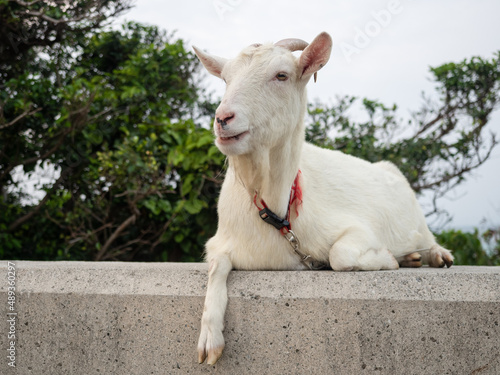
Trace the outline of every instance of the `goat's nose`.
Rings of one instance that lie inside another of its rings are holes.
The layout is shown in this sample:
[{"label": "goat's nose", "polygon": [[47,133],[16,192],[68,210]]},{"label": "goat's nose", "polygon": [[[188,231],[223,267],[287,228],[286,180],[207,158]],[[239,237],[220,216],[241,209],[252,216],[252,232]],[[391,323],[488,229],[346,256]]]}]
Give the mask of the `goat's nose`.
[{"label": "goat's nose", "polygon": [[235,114],[231,112],[232,113],[225,113],[217,114],[216,112],[216,119],[217,123],[221,126],[223,130],[227,129],[228,123],[230,121],[235,117]]}]

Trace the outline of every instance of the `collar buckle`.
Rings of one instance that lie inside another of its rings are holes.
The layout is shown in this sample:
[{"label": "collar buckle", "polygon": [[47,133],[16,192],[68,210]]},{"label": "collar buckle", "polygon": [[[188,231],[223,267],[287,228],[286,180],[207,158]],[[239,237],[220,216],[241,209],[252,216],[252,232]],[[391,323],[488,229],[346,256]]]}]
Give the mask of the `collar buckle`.
[{"label": "collar buckle", "polygon": [[290,224],[288,220],[281,218],[278,216],[268,208],[264,207],[263,209],[259,211],[259,215],[263,221],[273,226],[277,229],[280,230],[285,227],[290,229]]}]

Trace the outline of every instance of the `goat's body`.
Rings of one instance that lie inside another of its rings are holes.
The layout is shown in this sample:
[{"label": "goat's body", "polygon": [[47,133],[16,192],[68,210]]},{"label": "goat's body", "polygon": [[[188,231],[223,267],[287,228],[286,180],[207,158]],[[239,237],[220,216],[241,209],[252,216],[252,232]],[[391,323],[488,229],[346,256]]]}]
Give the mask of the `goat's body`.
[{"label": "goat's body", "polygon": [[[254,270],[299,270],[307,267],[277,229],[261,220],[255,203],[265,202],[269,209],[282,218],[286,216],[292,183],[300,169],[299,183],[302,193],[302,204],[290,208],[290,221],[293,232],[299,240],[301,253],[309,255],[314,261],[329,265],[335,271],[396,269],[401,265],[415,267],[425,262],[433,266],[451,266],[453,258],[449,252],[437,245],[425,222],[424,216],[412,190],[401,172],[392,163],[382,162],[373,164],[337,151],[321,149],[304,142],[304,119],[307,103],[305,86],[311,77],[327,63],[333,43],[328,34],[322,33],[310,44],[294,39],[281,41],[276,44],[253,45],[244,49],[236,59],[229,60],[209,55],[195,49],[200,60],[211,73],[225,81],[227,85],[226,93],[216,112],[214,131],[218,148],[228,156],[229,166],[219,199],[219,223],[216,235],[207,242],[206,255],[209,266],[209,277],[198,347],[199,361],[214,364],[221,355],[224,347],[223,321],[227,298],[226,279],[231,269]],[[305,49],[298,59],[293,56],[290,50]]]},{"label": "goat's body", "polygon": [[[301,171],[300,182],[304,199],[297,218],[292,212],[291,225],[300,241],[302,250],[318,261],[328,265],[331,248],[340,237],[354,227],[359,232],[367,231],[378,241],[371,246],[374,251],[388,249],[396,258],[418,251],[428,250],[436,243],[426,224],[420,207],[408,183],[394,165],[373,164],[337,151],[325,150],[309,144],[304,144],[298,167]],[[280,232],[260,219],[256,207],[233,169],[229,168],[222,189],[219,202],[219,230],[207,245],[207,259],[211,258],[225,251],[235,269],[254,270],[288,270],[301,269],[305,267]],[[280,174],[279,170],[270,173]]]}]

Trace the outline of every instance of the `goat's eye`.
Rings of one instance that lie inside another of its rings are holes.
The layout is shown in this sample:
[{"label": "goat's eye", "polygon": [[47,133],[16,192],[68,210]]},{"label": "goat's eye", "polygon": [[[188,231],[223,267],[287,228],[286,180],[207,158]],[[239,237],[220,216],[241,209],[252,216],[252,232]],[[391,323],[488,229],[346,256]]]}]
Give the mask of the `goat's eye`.
[{"label": "goat's eye", "polygon": [[285,73],[281,72],[276,75],[276,79],[280,81],[286,81],[288,79],[288,75]]}]

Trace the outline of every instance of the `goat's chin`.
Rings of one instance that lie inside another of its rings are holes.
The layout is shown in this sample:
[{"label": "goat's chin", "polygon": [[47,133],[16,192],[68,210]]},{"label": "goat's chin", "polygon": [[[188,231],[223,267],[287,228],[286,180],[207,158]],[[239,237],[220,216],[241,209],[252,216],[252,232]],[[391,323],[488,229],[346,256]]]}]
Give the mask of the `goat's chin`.
[{"label": "goat's chin", "polygon": [[250,149],[250,145],[249,141],[250,135],[248,131],[247,131],[232,137],[216,137],[215,143],[219,150],[224,154],[228,156],[240,155],[248,153]]}]

